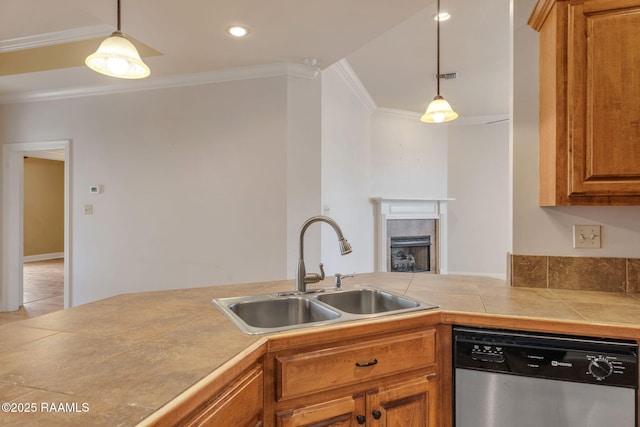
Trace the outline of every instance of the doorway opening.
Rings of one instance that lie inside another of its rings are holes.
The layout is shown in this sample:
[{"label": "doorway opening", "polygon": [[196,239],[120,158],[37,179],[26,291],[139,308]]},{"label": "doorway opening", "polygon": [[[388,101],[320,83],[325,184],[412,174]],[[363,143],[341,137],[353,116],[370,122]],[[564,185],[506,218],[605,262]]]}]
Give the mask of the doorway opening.
[{"label": "doorway opening", "polygon": [[[58,260],[58,265],[53,267],[62,272],[63,304],[62,308],[68,308],[71,304],[70,252],[70,140],[8,144],[3,145],[3,154],[6,167],[3,172],[3,267],[0,311],[16,311],[25,303],[25,295],[24,276],[25,272],[24,239],[25,208],[24,179],[24,157],[41,157],[50,158],[55,157],[64,163],[63,239],[62,266]],[[54,254],[58,259],[60,254]]]},{"label": "doorway opening", "polygon": [[63,309],[64,305],[64,150],[48,150],[44,151],[30,152],[28,156],[24,156],[23,194],[24,198],[23,225],[24,260],[23,277],[23,308],[27,315],[31,317]]}]

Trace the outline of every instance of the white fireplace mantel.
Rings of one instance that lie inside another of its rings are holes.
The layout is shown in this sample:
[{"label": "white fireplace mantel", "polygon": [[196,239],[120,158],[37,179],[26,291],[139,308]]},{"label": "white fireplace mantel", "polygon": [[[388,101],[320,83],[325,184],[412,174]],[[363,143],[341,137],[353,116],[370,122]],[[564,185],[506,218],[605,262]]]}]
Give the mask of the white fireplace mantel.
[{"label": "white fireplace mantel", "polygon": [[437,219],[436,235],[437,243],[437,273],[444,274],[448,273],[447,252],[447,202],[455,200],[451,198],[426,198],[422,199],[373,197],[369,199],[374,204],[375,240],[375,272],[387,272],[387,245],[387,220],[396,219]]}]

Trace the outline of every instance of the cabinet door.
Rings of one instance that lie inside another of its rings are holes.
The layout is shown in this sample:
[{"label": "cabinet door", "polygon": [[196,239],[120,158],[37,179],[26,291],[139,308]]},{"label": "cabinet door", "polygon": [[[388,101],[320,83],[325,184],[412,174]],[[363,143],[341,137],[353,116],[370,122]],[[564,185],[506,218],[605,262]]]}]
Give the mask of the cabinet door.
[{"label": "cabinet door", "polygon": [[428,376],[412,380],[396,385],[380,388],[376,393],[370,393],[368,397],[367,418],[369,426],[384,427],[434,427],[438,425],[437,410],[438,383],[435,373]]},{"label": "cabinet door", "polygon": [[297,409],[281,412],[276,414],[277,422],[277,427],[354,427],[365,424],[365,401],[364,394],[356,397],[350,396]]},{"label": "cabinet door", "polygon": [[569,196],[640,196],[640,96],[640,0],[614,0],[596,1],[588,0],[569,5],[569,13],[567,97],[568,101],[569,145]]},{"label": "cabinet door", "polygon": [[262,366],[257,366],[251,370],[208,405],[195,413],[187,420],[176,424],[183,426],[213,426],[255,427],[262,425],[263,413],[263,371]]}]

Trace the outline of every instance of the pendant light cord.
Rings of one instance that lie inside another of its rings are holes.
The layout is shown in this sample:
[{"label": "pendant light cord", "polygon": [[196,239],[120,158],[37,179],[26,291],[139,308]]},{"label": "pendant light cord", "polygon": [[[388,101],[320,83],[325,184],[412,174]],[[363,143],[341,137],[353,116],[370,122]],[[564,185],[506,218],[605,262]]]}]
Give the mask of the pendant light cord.
[{"label": "pendant light cord", "polygon": [[121,11],[120,0],[117,0],[117,31],[120,32],[121,32]]},{"label": "pendant light cord", "polygon": [[420,119],[422,122],[431,123],[439,123],[448,122],[457,118],[458,114],[452,109],[450,105],[440,94],[440,23],[440,0],[437,0],[437,13],[436,17],[437,37],[437,71],[436,79],[437,83],[437,94],[429,104],[424,114]]},{"label": "pendant light cord", "polygon": [[437,95],[440,96],[440,0],[437,0],[437,13],[436,17],[437,25]]}]

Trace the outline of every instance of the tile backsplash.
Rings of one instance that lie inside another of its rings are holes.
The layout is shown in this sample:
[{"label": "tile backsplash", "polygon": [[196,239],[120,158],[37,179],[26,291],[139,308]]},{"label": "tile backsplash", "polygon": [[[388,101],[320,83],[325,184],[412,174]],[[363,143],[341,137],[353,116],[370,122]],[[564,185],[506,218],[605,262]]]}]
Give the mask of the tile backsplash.
[{"label": "tile backsplash", "polygon": [[619,292],[640,292],[640,259],[626,258],[580,257],[546,256],[518,255],[514,254],[510,256],[510,285],[516,287],[526,287]]}]

